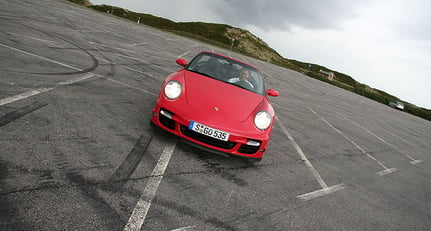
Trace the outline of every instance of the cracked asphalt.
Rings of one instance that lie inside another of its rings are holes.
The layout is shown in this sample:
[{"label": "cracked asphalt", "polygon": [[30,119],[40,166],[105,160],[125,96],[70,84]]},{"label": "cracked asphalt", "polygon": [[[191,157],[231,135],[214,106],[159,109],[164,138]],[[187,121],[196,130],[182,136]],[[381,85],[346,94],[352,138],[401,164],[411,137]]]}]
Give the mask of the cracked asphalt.
[{"label": "cracked asphalt", "polygon": [[[428,230],[431,225],[431,141],[431,123],[290,70],[190,39],[170,34],[60,0],[20,1],[0,0],[0,159],[0,230],[126,230],[134,213],[141,213],[138,202],[145,202],[148,206],[145,216],[141,216],[137,230]],[[277,118],[266,156],[257,164],[240,158],[215,155],[190,146],[173,136],[150,126],[151,112],[164,77],[180,68],[174,61],[179,57],[189,60],[202,50],[213,51],[239,59],[261,68],[265,74],[267,87],[280,91],[280,97],[270,99],[274,106]],[[158,169],[162,162],[165,168]]]}]

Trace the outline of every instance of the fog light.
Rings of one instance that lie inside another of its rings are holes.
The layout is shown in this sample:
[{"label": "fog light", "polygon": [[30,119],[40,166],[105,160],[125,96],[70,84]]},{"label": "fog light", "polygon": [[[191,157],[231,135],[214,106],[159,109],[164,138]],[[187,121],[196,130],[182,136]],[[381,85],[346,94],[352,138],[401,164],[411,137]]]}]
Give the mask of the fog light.
[{"label": "fog light", "polygon": [[261,153],[265,152],[265,150],[263,147],[261,150],[260,148],[260,152],[263,152]]},{"label": "fog light", "polygon": [[157,112],[153,112],[153,116],[156,117],[157,117]]},{"label": "fog light", "polygon": [[160,114],[161,114],[170,119],[172,119],[172,114],[166,111],[162,110],[161,109]]},{"label": "fog light", "polygon": [[253,146],[257,146],[256,147],[260,146],[260,142],[252,140],[249,140],[247,143],[247,145]]}]

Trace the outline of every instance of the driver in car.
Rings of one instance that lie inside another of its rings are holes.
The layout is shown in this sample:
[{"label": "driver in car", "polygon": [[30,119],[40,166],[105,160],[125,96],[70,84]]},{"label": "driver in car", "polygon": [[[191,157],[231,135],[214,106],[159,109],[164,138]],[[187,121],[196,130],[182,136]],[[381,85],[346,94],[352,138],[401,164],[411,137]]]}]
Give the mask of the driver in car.
[{"label": "driver in car", "polygon": [[243,68],[240,73],[240,77],[238,78],[239,77],[235,78],[232,78],[227,81],[230,83],[236,83],[242,81],[249,85],[252,88],[254,88],[253,84],[251,83],[247,80],[249,76],[249,70],[248,70],[244,68]]}]

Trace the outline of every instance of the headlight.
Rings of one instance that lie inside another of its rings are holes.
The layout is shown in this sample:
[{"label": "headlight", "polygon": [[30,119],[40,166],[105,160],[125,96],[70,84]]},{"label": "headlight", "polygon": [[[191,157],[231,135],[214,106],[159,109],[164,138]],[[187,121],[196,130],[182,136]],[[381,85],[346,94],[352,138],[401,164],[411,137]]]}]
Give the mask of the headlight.
[{"label": "headlight", "polygon": [[265,130],[266,129],[270,126],[272,119],[270,114],[266,111],[260,111],[255,115],[254,122],[255,126],[259,129],[261,130]]},{"label": "headlight", "polygon": [[182,88],[181,84],[177,81],[173,80],[174,81],[170,81],[165,85],[164,92],[165,96],[169,99],[174,99],[178,98],[181,94],[182,90]]}]

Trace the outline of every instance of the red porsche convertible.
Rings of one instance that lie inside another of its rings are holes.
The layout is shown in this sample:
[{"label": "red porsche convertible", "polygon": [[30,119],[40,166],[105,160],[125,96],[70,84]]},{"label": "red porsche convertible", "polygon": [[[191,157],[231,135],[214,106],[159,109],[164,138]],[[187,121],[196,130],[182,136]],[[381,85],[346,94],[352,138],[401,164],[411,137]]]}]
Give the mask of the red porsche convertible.
[{"label": "red porsche convertible", "polygon": [[209,151],[227,153],[246,157],[259,162],[266,151],[274,122],[275,113],[267,97],[280,95],[275,89],[265,90],[262,72],[257,68],[245,63],[219,54],[208,52],[200,52],[188,65],[185,59],[176,59],[177,64],[184,68],[168,76],[162,84],[161,90],[152,113],[151,122],[158,126],[183,138],[191,143]]}]

